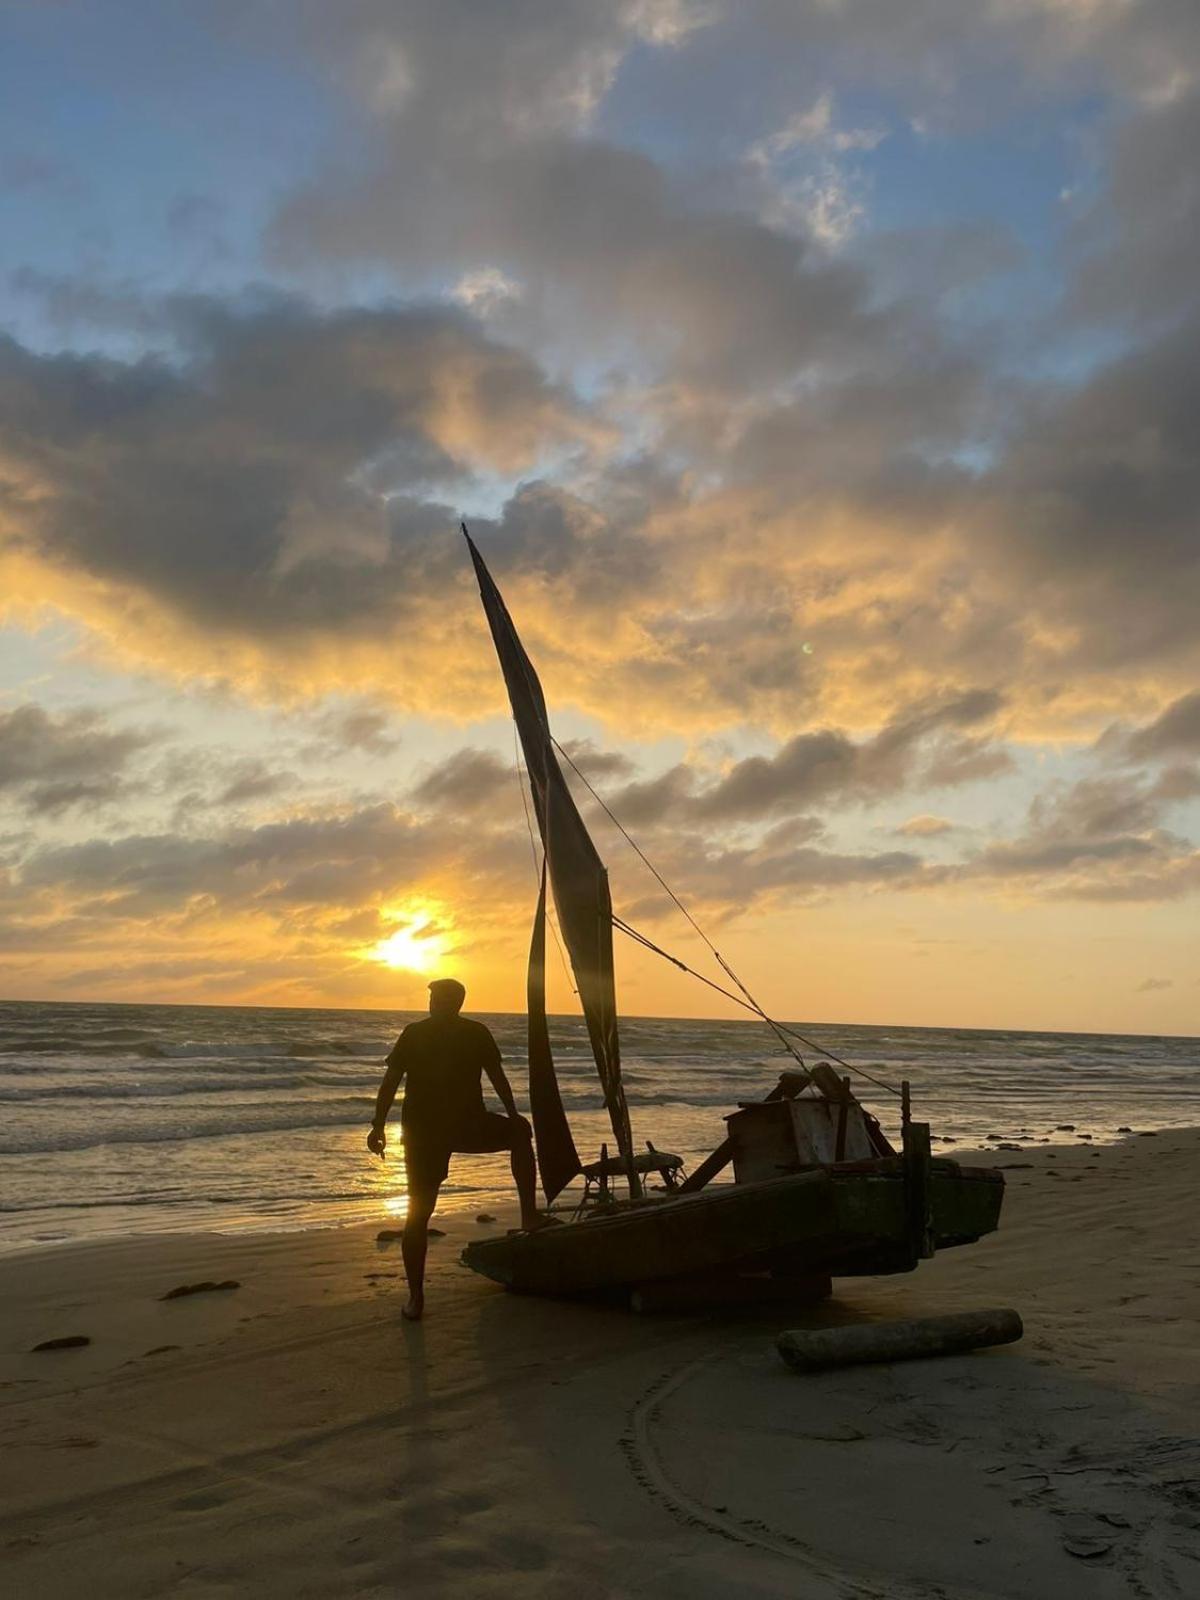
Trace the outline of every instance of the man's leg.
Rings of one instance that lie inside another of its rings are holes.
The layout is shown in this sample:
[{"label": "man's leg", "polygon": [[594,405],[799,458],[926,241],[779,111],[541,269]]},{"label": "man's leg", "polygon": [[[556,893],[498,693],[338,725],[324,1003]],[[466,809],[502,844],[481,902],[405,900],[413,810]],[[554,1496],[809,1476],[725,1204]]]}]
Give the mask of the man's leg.
[{"label": "man's leg", "polygon": [[424,1304],[424,1283],[428,1237],[428,1225],[437,1203],[439,1186],[414,1186],[410,1184],[408,1195],[408,1207],[401,1245],[409,1293],[408,1300],[402,1308],[402,1314],[407,1320],[416,1321],[422,1319]]},{"label": "man's leg", "polygon": [[527,1229],[538,1227],[540,1220],[537,1207],[536,1188],[536,1166],[532,1143],[531,1130],[523,1118],[514,1124],[515,1136],[511,1151],[511,1168],[519,1197],[522,1228]]}]

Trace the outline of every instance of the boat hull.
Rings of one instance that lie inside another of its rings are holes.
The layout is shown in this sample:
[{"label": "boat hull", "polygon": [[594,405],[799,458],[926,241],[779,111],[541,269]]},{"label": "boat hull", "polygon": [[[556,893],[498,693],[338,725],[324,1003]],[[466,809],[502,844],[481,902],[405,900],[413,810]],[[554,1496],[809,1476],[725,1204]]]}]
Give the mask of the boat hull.
[{"label": "boat hull", "polygon": [[[884,1162],[812,1169],[765,1182],[719,1186],[691,1195],[671,1197],[529,1234],[514,1234],[470,1243],[462,1253],[464,1264],[510,1289],[546,1295],[582,1295],[654,1281],[717,1273],[783,1272],[849,1276],[912,1270],[918,1259],[912,1240],[911,1208],[902,1163]],[[1004,1190],[1003,1176],[993,1169],[967,1168],[945,1160],[935,1161],[929,1179],[931,1233],[936,1249],[971,1242],[997,1228]]]}]

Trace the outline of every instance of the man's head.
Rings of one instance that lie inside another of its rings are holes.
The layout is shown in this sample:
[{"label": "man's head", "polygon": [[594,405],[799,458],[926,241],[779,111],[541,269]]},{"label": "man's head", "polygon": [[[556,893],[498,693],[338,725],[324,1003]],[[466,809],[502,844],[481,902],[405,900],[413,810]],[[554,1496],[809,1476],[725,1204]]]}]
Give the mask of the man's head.
[{"label": "man's head", "polygon": [[466,994],[465,988],[458,980],[451,978],[433,980],[429,985],[429,1009],[431,1014],[440,1015],[455,1015],[461,1010]]}]

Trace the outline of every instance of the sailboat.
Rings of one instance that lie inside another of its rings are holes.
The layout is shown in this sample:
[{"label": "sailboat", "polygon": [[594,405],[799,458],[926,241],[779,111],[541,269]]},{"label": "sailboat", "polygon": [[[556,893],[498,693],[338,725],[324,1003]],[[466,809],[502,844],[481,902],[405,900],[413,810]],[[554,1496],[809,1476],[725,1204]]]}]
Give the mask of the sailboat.
[{"label": "sailboat", "polygon": [[[769,1025],[793,1059],[777,1084],[760,1102],[743,1103],[726,1117],[727,1138],[690,1176],[681,1177],[681,1158],[655,1149],[636,1150],[622,1081],[613,951],[614,926],[665,956],[658,946],[614,915],[607,872],[564,776],[541,685],[491,573],[464,523],[463,529],[522,750],[543,854],[527,977],[529,1098],[541,1184],[551,1204],[578,1175],[585,1178],[584,1199],[571,1221],[473,1242],[462,1252],[465,1265],[513,1290],[550,1295],[626,1294],[637,1308],[679,1305],[717,1291],[748,1295],[774,1287],[819,1299],[836,1276],[907,1272],[942,1248],[970,1243],[997,1228],[1004,1190],[1002,1173],[932,1156],[929,1124],[913,1120],[907,1083],[899,1086],[902,1149],[894,1150],[878,1122],[851,1092],[848,1063],[766,1014],[717,950],[712,951],[734,989],[702,979]],[[615,1145],[587,1165],[580,1158],[558,1087],[546,1013],[545,963],[548,890],[573,973]],[[734,1182],[712,1182],[732,1165]]]}]

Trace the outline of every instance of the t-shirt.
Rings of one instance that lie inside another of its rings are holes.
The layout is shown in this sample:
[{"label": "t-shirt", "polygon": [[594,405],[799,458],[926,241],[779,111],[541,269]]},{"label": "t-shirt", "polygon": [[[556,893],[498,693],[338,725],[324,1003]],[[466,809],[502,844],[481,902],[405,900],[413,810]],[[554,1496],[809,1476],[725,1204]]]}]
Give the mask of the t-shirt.
[{"label": "t-shirt", "polygon": [[480,1077],[486,1067],[500,1064],[500,1052],[489,1030],[481,1023],[457,1016],[429,1016],[406,1026],[387,1058],[389,1064],[403,1067],[405,1085],[401,1116],[402,1126],[443,1133],[471,1125],[485,1114]]}]

